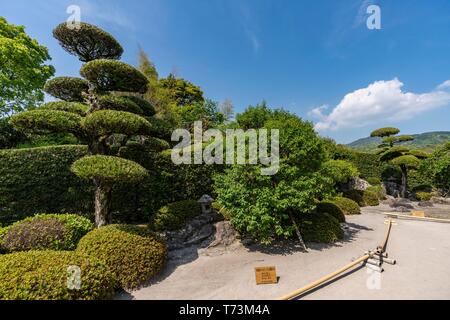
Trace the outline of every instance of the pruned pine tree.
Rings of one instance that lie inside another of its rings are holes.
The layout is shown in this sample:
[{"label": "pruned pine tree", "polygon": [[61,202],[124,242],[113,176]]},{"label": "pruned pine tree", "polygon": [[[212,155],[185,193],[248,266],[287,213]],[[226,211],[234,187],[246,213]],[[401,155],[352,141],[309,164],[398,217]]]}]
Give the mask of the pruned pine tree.
[{"label": "pruned pine tree", "polygon": [[115,183],[137,183],[149,173],[138,163],[118,157],[117,144],[124,146],[131,140],[137,137],[151,137],[158,134],[158,129],[153,120],[156,111],[151,104],[138,96],[147,91],[149,81],[141,72],[129,65],[119,61],[123,51],[121,45],[108,33],[90,24],[82,23],[79,29],[70,28],[63,22],[54,30],[53,35],[67,52],[77,56],[84,64],[80,71],[82,78],[58,77],[47,82],[44,88],[46,92],[60,101],[45,104],[35,110],[19,113],[10,120],[15,127],[39,133],[60,132],[70,132],[87,145],[90,155],[73,163],[71,170],[80,177],[92,180],[95,186],[95,221],[98,228],[111,222],[111,191]]}]

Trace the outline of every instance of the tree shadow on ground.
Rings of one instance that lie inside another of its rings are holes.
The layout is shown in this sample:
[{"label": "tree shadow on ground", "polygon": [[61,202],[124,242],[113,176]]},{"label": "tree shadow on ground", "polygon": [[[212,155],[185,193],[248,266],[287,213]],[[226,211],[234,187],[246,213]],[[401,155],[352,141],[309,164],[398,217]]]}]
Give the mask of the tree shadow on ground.
[{"label": "tree shadow on ground", "polygon": [[[291,239],[287,240],[281,239],[275,241],[269,245],[253,244],[244,247],[251,252],[260,252],[271,255],[280,255],[285,256],[294,254],[300,252],[304,252],[298,241]],[[373,231],[373,229],[365,226],[354,223],[346,222],[344,225],[344,238],[336,242],[331,243],[327,244],[321,243],[306,243],[308,249],[316,250],[321,251],[334,247],[341,247],[345,244],[355,241],[357,234],[363,231]]]}]

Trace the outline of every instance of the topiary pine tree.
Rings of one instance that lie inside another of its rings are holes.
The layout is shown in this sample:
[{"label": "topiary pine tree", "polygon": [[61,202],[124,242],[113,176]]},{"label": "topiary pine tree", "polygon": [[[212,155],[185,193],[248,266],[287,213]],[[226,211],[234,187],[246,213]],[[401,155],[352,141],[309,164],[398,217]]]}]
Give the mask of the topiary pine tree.
[{"label": "topiary pine tree", "polygon": [[95,186],[95,222],[98,227],[111,223],[110,206],[113,185],[120,182],[135,183],[143,179],[148,173],[143,167],[136,163],[119,157],[117,149],[112,147],[119,141],[122,146],[137,136],[150,136],[158,134],[152,122],[155,111],[151,104],[136,95],[147,92],[148,80],[142,73],[131,66],[119,61],[123,50],[119,43],[108,33],[90,24],[82,23],[79,29],[70,28],[64,23],[56,27],[53,34],[65,50],[72,54],[77,55],[84,64],[79,72],[83,78],[58,77],[46,82],[45,91],[61,101],[47,103],[35,110],[18,114],[10,120],[15,127],[39,133],[58,132],[69,132],[88,145],[90,155],[73,163],[71,170],[80,177],[92,180]]},{"label": "topiary pine tree", "polygon": [[381,128],[376,130],[371,133],[371,137],[383,137],[382,144],[378,146],[378,153],[380,156],[380,161],[384,162],[388,162],[399,167],[402,174],[402,181],[400,193],[401,197],[405,198],[407,194],[408,174],[408,170],[417,169],[420,163],[420,159],[425,159],[428,155],[418,150],[411,150],[405,146],[397,145],[405,142],[414,140],[414,137],[409,135],[396,135],[401,132],[398,128],[387,127],[385,128]]}]

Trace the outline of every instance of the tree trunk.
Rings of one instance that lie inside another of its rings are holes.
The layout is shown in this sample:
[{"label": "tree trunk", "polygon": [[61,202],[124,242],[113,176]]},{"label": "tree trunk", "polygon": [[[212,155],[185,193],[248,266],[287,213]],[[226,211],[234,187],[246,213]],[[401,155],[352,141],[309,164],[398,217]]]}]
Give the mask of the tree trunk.
[{"label": "tree trunk", "polygon": [[401,165],[402,178],[401,193],[401,197],[404,198],[406,198],[407,188],[407,170],[406,166]]},{"label": "tree trunk", "polygon": [[95,193],[95,222],[97,227],[101,227],[106,225],[111,222],[110,212],[111,194],[112,189],[111,185],[97,181],[95,181],[96,188]]},{"label": "tree trunk", "polygon": [[289,216],[294,227],[301,246],[304,251],[307,252],[307,248],[303,240],[301,233],[293,216],[290,212],[289,215]]}]

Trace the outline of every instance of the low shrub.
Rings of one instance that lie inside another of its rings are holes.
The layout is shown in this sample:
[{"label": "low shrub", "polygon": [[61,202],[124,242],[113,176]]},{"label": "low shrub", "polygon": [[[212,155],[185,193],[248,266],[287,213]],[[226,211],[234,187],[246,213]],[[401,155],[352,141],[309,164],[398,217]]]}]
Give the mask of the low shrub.
[{"label": "low shrub", "polygon": [[365,206],[365,204],[363,198],[363,191],[357,190],[351,190],[343,192],[343,196],[346,198],[353,200],[355,202],[361,207]]},{"label": "low shrub", "polygon": [[429,192],[416,192],[415,196],[417,200],[422,201],[430,201],[432,197],[432,194]]},{"label": "low shrub", "polygon": [[192,200],[187,200],[171,203],[159,209],[158,212],[153,215],[150,222],[150,226],[152,230],[158,231],[171,230],[175,230],[179,229],[190,219],[200,214],[201,212],[201,208],[200,204],[196,201]]},{"label": "low shrub", "polygon": [[126,225],[109,225],[92,231],[82,238],[77,247],[77,252],[82,253],[95,258],[104,263],[108,269],[113,275],[118,284],[125,289],[134,289],[149,281],[153,277],[159,273],[163,267],[166,259],[167,250],[165,244],[145,227]]},{"label": "low shrub", "polygon": [[[0,300],[90,300],[107,299],[113,296],[115,283],[111,273],[107,269],[105,265],[94,259],[69,251],[31,251],[0,255]],[[68,283],[71,272],[71,267],[79,267],[81,270],[81,290],[69,289]]]},{"label": "low shrub", "polygon": [[365,192],[372,192],[376,193],[379,200],[385,200],[386,198],[386,191],[382,185],[375,185],[368,188],[367,188]]},{"label": "low shrub", "polygon": [[44,250],[48,249],[57,250],[74,250],[82,237],[88,232],[94,228],[94,225],[86,218],[77,215],[67,214],[42,214],[17,222],[10,226],[4,228],[0,233],[0,246],[3,251],[10,252],[34,250]]},{"label": "low shrub", "polygon": [[354,201],[350,199],[343,197],[337,197],[333,199],[333,203],[341,209],[345,216],[346,215],[356,215],[361,214],[360,208],[358,204]]},{"label": "low shrub", "polygon": [[340,224],[337,219],[326,213],[311,213],[306,215],[301,219],[300,226],[300,230],[305,242],[327,243],[331,243],[343,238],[344,234]]},{"label": "low shrub", "polygon": [[381,183],[381,179],[377,177],[370,177],[366,179],[367,182],[373,186],[380,185]]},{"label": "low shrub", "polygon": [[340,222],[345,222],[345,216],[343,210],[333,201],[321,201],[317,206],[316,210],[320,213],[327,213],[336,219]]},{"label": "low shrub", "polygon": [[372,191],[366,190],[363,193],[363,201],[366,207],[367,206],[378,206],[379,204],[379,198],[377,193]]},{"label": "low shrub", "polygon": [[[232,216],[231,212],[219,203],[217,202],[213,202],[212,204],[212,208],[218,213],[223,216],[225,220],[231,220]],[[0,231],[1,233],[1,229]]]}]

